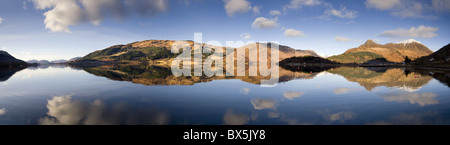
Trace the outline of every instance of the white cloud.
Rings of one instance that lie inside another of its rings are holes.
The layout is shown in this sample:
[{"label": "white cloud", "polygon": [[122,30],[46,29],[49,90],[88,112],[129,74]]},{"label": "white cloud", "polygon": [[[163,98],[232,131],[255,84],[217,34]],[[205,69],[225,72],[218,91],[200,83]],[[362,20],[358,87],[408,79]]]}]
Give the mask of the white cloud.
[{"label": "white cloud", "polygon": [[374,8],[380,10],[387,10],[391,9],[400,4],[401,4],[401,1],[399,0],[367,0],[365,4],[366,4],[366,7],[370,8]]},{"label": "white cloud", "polygon": [[335,36],[335,40],[339,42],[349,42],[354,40],[346,37],[339,36]]},{"label": "white cloud", "polygon": [[388,30],[381,33],[380,36],[389,37],[399,37],[418,38],[432,38],[438,35],[435,32],[440,28],[435,27],[431,27],[420,25],[422,26],[416,27],[411,27],[409,30],[401,28],[396,30]]},{"label": "white cloud", "polygon": [[2,115],[6,113],[6,109],[5,108],[1,108],[0,111],[0,115]]},{"label": "white cloud", "polygon": [[293,29],[286,29],[284,33],[285,36],[290,37],[305,37],[305,34],[301,31]]},{"label": "white cloud", "polygon": [[450,11],[450,1],[448,0],[432,0],[432,5],[433,9],[434,9],[438,11],[448,11],[446,12]]},{"label": "white cloud", "polygon": [[431,3],[423,1],[413,0],[366,0],[366,4],[365,2],[367,8],[372,8],[383,11],[389,11],[391,15],[396,16],[403,18],[437,18],[437,16],[427,15],[423,15],[428,12],[439,11],[449,11],[450,5],[450,1],[446,0],[433,0]]},{"label": "white cloud", "polygon": [[[240,35],[242,39],[250,39],[251,37],[252,36],[248,33],[244,33]],[[245,89],[250,89],[248,88],[242,88]]]},{"label": "white cloud", "polygon": [[233,16],[237,13],[245,13],[251,10],[252,8],[251,3],[245,0],[224,0],[225,4],[225,9],[227,14],[231,17]]},{"label": "white cloud", "polygon": [[0,16],[0,24],[2,24],[3,20],[2,16],[1,18]]},{"label": "white cloud", "polygon": [[283,10],[292,9],[299,9],[303,7],[304,6],[314,6],[322,4],[322,2],[318,0],[291,0],[289,4],[283,7]]},{"label": "white cloud", "polygon": [[328,15],[335,16],[341,18],[343,18],[352,19],[357,17],[357,12],[355,11],[348,10],[344,7],[343,7],[339,10],[335,9],[331,7],[330,9],[325,12],[327,16]]},{"label": "white cloud", "polygon": [[[337,17],[342,18],[352,19],[357,17],[357,13],[356,11],[348,10],[343,5],[341,9],[335,9],[331,3],[325,2],[322,0],[291,0],[289,5],[285,5],[283,8],[285,14],[288,9],[295,9],[293,10],[299,9],[305,6],[313,7],[314,6],[321,6],[319,7],[325,9],[324,14],[325,15],[318,17],[320,18],[329,19],[329,16],[333,16]],[[271,15],[277,15],[282,14],[275,11],[274,12],[274,13],[271,12]]]},{"label": "white cloud", "polygon": [[22,6],[23,10],[27,10],[27,1],[23,1],[22,4]]},{"label": "white cloud", "polygon": [[258,17],[260,18],[256,18],[252,24],[252,28],[259,29],[264,29],[275,28],[279,26],[279,23],[277,23],[278,19],[279,18],[269,19],[268,19],[264,17]]},{"label": "white cloud", "polygon": [[286,92],[283,94],[284,98],[285,98],[289,100],[294,100],[296,98],[302,97],[304,94],[304,92]]},{"label": "white cloud", "polygon": [[392,15],[401,17],[402,18],[423,18],[427,17],[422,14],[423,12],[424,7],[421,3],[415,2],[412,2],[402,5],[398,8],[397,8],[392,11],[391,12]]},{"label": "white cloud", "polygon": [[261,6],[256,6],[252,8],[252,11],[254,15],[259,15],[260,13]]},{"label": "white cloud", "polygon": [[89,22],[98,25],[106,17],[111,16],[117,19],[123,19],[127,16],[132,15],[136,13],[143,16],[152,16],[156,14],[168,10],[168,0],[154,0],[150,1],[144,0],[75,0],[32,0],[35,6],[35,9],[42,10],[47,10],[44,14],[45,18],[44,22],[46,28],[53,32],[70,32],[69,26],[73,26],[82,23]]},{"label": "white cloud", "polygon": [[277,10],[271,10],[270,13],[270,15],[274,16],[279,15],[281,15],[281,12]]}]

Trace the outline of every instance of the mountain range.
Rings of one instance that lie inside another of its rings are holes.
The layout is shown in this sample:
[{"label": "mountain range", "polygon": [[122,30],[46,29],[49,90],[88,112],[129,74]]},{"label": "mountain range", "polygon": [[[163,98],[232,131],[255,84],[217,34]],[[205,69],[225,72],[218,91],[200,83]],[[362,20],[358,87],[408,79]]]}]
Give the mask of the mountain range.
[{"label": "mountain range", "polygon": [[[389,43],[382,45],[378,44],[371,40],[367,40],[364,44],[358,47],[350,49],[343,53],[342,55],[346,55],[348,56],[343,58],[347,58],[357,56],[364,57],[369,59],[373,59],[380,58],[380,56],[384,57],[387,60],[393,62],[401,62],[405,61],[405,56],[413,60],[414,60],[423,56],[429,55],[433,53],[430,49],[421,43],[415,40],[411,39],[405,41],[394,43]],[[334,59],[337,61],[343,61],[340,59]],[[362,52],[367,54],[356,54]]]},{"label": "mountain range", "polygon": [[[378,44],[371,40],[368,40],[363,44],[358,47],[349,49],[342,54],[325,58],[329,60],[340,63],[349,63],[366,64],[374,60],[381,60],[379,62],[394,62],[399,63],[405,61],[406,56],[411,59],[422,65],[430,63],[439,64],[447,63],[450,59],[449,54],[450,50],[448,45],[435,53],[420,42],[411,39],[402,42],[382,44]],[[146,40],[122,45],[116,45],[90,53],[83,57],[79,57],[68,60],[57,60],[53,61],[41,60],[31,60],[27,63],[47,64],[64,63],[78,64],[93,63],[125,63],[138,64],[142,62],[147,62],[153,65],[167,67],[174,58],[178,55],[171,52],[172,45],[177,41],[171,40]],[[311,56],[316,57],[315,61],[319,61],[320,56],[312,50],[300,50],[289,47],[290,46],[279,45],[279,61],[291,58],[296,58],[286,62],[293,63],[297,60],[305,60],[297,57]],[[250,62],[249,49],[254,48],[259,49],[259,44],[268,46],[268,56],[271,56],[271,51],[273,43],[254,43],[239,47],[234,49],[245,49],[245,56],[239,56],[235,55],[235,57],[244,57],[246,62]],[[4,51],[0,51],[1,61],[2,65],[7,66],[12,63],[19,64],[28,64],[13,57]],[[192,41],[186,41],[191,48],[191,52],[195,52],[194,43],[203,46],[208,46],[212,48],[211,53],[206,53],[202,54],[203,59],[214,54],[218,49],[223,49],[225,53],[224,47],[210,45],[203,43],[199,43]],[[321,63],[329,62],[325,60],[320,60]]]},{"label": "mountain range", "polygon": [[69,60],[62,59],[58,60],[48,61],[50,60],[37,60],[35,59],[27,61],[27,63],[34,64],[32,63],[39,64],[59,64],[66,63],[77,60],[78,59],[82,57],[76,57],[74,58],[73,58]]},{"label": "mountain range", "polygon": [[[147,61],[151,63],[163,64],[167,65],[178,55],[171,53],[172,44],[173,44],[177,41],[169,40],[145,40],[147,41],[134,42],[129,44],[123,45],[117,45],[93,52],[73,62],[75,64],[85,63],[90,62],[124,62],[129,63],[139,61]],[[279,45],[279,61],[288,58],[296,56],[319,56],[314,51],[310,50],[297,50],[293,48],[283,45]],[[203,59],[211,55],[218,49],[224,49],[224,47],[217,46],[213,46],[208,44],[202,43],[202,44],[195,42],[191,41],[187,41],[192,51],[195,49],[194,46],[195,43],[204,46],[208,46],[212,48],[211,53],[206,54],[202,54]],[[237,48],[238,49],[253,48],[259,49],[259,43],[251,44]],[[266,45],[268,48],[269,56],[273,44],[270,43]],[[247,49],[244,57],[249,61],[248,49]],[[226,52],[225,50],[222,52]]]}]

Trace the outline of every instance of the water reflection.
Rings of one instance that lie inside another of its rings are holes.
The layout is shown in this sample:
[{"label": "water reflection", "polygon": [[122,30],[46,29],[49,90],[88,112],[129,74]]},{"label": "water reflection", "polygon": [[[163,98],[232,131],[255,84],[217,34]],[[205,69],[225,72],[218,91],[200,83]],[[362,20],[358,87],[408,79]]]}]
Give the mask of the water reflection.
[{"label": "water reflection", "polygon": [[322,114],[323,118],[324,118],[325,122],[329,122],[329,124],[331,124],[335,122],[344,123],[348,120],[355,119],[357,115],[356,114],[356,113],[349,111],[345,111],[333,113],[329,113],[331,112],[328,110],[324,111],[319,111],[319,114]]},{"label": "water reflection", "polygon": [[284,92],[283,96],[285,96],[283,97],[289,100],[294,100],[294,99],[302,97],[305,93],[306,92]]},{"label": "water reflection", "polygon": [[379,86],[394,87],[402,89],[409,91],[416,91],[429,82],[433,77],[422,75],[418,73],[412,72],[409,74],[405,74],[405,71],[399,68],[385,68],[379,69],[375,68],[369,69],[371,68],[353,67],[339,67],[337,68],[333,68],[326,71],[331,73],[340,75],[347,79],[348,81],[352,82],[356,82],[362,86],[366,88],[366,90],[370,91]]},{"label": "water reflection", "polygon": [[2,82],[6,81],[17,72],[22,70],[24,69],[0,69],[0,82]]},{"label": "water reflection", "polygon": [[269,109],[276,110],[277,105],[278,107],[278,103],[275,99],[269,98],[253,98],[252,100],[251,98],[251,103],[254,109],[257,110]]},{"label": "water reflection", "polygon": [[[168,68],[155,66],[135,65],[103,65],[105,66],[89,67],[82,67],[82,69],[89,73],[93,74],[97,76],[106,77],[113,80],[124,81],[132,81],[130,82],[146,85],[193,85],[197,83],[201,83],[208,82],[215,80],[233,79],[237,79],[253,84],[260,84],[261,80],[265,80],[270,79],[270,76],[264,77],[260,75],[256,76],[249,76],[248,72],[245,76],[215,76],[211,77],[203,76],[183,76],[177,77],[172,75],[172,71]],[[315,77],[318,73],[294,72],[280,68],[277,68],[280,70],[278,79],[279,79],[279,82],[285,82],[296,79],[311,79]]]},{"label": "water reflection", "polygon": [[[63,124],[67,125],[80,124],[86,125],[99,124],[216,124],[235,125],[258,124],[449,124],[450,120],[448,105],[450,103],[448,83],[449,73],[445,70],[436,70],[412,68],[396,68],[320,67],[310,68],[302,66],[288,69],[280,68],[280,84],[272,88],[263,88],[259,86],[260,80],[268,78],[257,76],[227,77],[174,77],[169,68],[143,65],[104,65],[106,66],[86,67],[75,71],[69,68],[61,69],[51,66],[43,66],[39,68],[29,68],[25,71],[0,71],[0,78],[5,78],[0,86],[0,124]],[[34,77],[24,77],[30,75]]]},{"label": "water reflection", "polygon": [[7,112],[5,108],[0,108],[0,116],[6,113]]},{"label": "water reflection", "polygon": [[408,102],[411,104],[418,104],[421,106],[432,105],[440,103],[438,102],[440,101],[436,100],[437,94],[433,93],[428,93],[430,92],[424,93],[419,93],[401,92],[396,92],[392,93],[389,93],[381,95],[382,98],[387,101],[404,102]]},{"label": "water reflection", "polygon": [[245,94],[243,95],[248,95],[250,92],[250,88],[242,88],[241,90],[240,88],[240,93]]},{"label": "water reflection", "polygon": [[72,95],[67,95],[65,96],[56,96],[49,100],[47,106],[48,111],[47,115],[50,117],[46,117],[39,119],[39,124],[44,125],[118,125],[122,124],[131,125],[135,124],[158,125],[164,125],[169,123],[169,115],[165,112],[153,107],[147,107],[139,108],[130,104],[124,102],[115,104],[107,104],[100,100],[95,100],[92,102],[76,101],[72,101]]},{"label": "water reflection", "polygon": [[[355,82],[366,88],[366,90],[371,91],[378,86],[393,87],[405,90],[405,91],[414,92],[418,90],[423,86],[429,83],[433,77],[448,85],[450,80],[450,72],[445,71],[427,70],[413,69],[378,67],[367,68],[359,67],[313,66],[298,66],[290,68],[279,68],[279,82],[286,82],[298,79],[312,79],[322,72],[326,72],[339,75],[351,82]],[[260,84],[262,80],[269,79],[269,77],[257,76],[236,76],[238,77],[216,76],[211,77],[203,76],[185,76],[177,77],[173,76],[170,68],[154,66],[138,65],[104,65],[106,66],[88,67],[82,67],[83,70],[97,76],[106,77],[113,80],[124,81],[129,81],[135,83],[146,85],[192,85],[199,83],[210,82],[214,80],[234,79],[238,79],[245,82],[253,84]],[[338,94],[343,94],[357,90],[349,88],[336,88],[335,93]],[[243,88],[242,93],[248,93],[248,91]]]},{"label": "water reflection", "polygon": [[392,116],[387,120],[382,120],[367,124],[374,125],[424,125],[443,124],[449,124],[444,122],[446,121],[444,120],[438,119],[434,119],[439,117],[439,113],[435,112],[419,113],[402,113],[404,112]]},{"label": "water reflection", "polygon": [[223,118],[223,121],[225,125],[243,125],[248,124],[248,123],[250,119],[246,114],[242,113],[237,113],[231,109],[228,109],[225,114]]},{"label": "water reflection", "polygon": [[345,94],[355,91],[360,90],[357,88],[335,88],[334,90],[334,94],[338,95],[341,94]]}]

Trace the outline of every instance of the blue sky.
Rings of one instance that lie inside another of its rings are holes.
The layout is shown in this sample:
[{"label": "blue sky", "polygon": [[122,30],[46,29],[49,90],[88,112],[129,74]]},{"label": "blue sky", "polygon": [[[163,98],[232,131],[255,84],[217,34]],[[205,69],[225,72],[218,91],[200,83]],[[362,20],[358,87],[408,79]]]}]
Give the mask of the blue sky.
[{"label": "blue sky", "polygon": [[368,39],[372,39],[382,44],[410,39],[418,40],[434,51],[449,43],[450,37],[450,0],[297,0],[148,0],[0,0],[0,49],[7,51],[16,57],[23,60],[40,59],[54,60],[59,59],[68,59],[79,56],[83,56],[93,51],[116,45],[151,39],[192,40],[195,32],[203,32],[203,42],[214,40],[225,44],[225,41],[277,41],[284,45],[299,49],[313,50],[322,55],[330,56],[342,53],[348,49],[356,47],[362,44]]}]

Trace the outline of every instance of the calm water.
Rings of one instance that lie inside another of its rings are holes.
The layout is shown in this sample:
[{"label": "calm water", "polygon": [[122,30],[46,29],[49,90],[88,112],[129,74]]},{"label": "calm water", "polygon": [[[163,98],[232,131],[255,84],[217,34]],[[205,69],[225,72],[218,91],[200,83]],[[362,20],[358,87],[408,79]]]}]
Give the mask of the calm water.
[{"label": "calm water", "polygon": [[300,68],[288,70],[280,69],[280,83],[274,87],[268,88],[259,86],[261,77],[239,77],[235,78],[225,77],[176,77],[172,76],[169,69],[156,67],[142,66],[108,66],[78,69],[64,66],[44,66],[40,68],[28,68],[17,72],[11,71],[0,71],[0,124],[156,124],[160,125],[171,124],[201,124],[226,125],[269,124],[273,125],[284,124],[438,124],[450,124],[450,88],[448,87],[449,73],[445,71],[433,71],[416,69],[388,68],[358,68],[344,67],[320,69],[314,68]]}]

